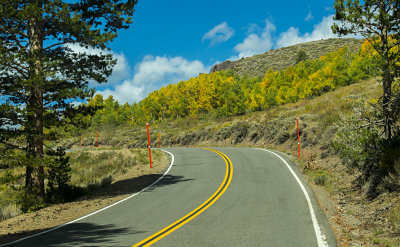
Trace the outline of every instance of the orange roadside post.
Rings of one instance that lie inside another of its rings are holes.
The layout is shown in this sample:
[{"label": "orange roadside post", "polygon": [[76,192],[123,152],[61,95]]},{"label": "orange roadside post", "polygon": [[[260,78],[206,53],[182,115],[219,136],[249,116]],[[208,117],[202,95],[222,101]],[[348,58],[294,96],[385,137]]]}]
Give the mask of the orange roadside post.
[{"label": "orange roadside post", "polygon": [[160,148],[160,131],[158,134],[158,148]]},{"label": "orange roadside post", "polygon": [[152,168],[151,152],[150,139],[149,129],[149,125],[147,121],[146,123],[147,128],[148,142],[149,158],[150,164],[150,168]]},{"label": "orange roadside post", "polygon": [[297,115],[297,127],[298,141],[298,156],[300,160],[300,146],[299,131],[299,118]]}]

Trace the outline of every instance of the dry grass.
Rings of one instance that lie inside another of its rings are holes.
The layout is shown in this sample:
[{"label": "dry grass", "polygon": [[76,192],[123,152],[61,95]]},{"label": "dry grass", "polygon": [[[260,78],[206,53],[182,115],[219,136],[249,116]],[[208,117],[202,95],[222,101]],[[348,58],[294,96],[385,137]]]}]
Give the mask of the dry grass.
[{"label": "dry grass", "polygon": [[[4,243],[36,233],[78,218],[105,207],[139,191],[154,182],[165,170],[169,163],[169,156],[155,149],[152,153],[154,157],[153,162],[153,167],[151,170],[148,163],[135,165],[124,174],[114,174],[114,180],[110,186],[101,187],[94,191],[72,202],[63,203],[51,205],[38,211],[33,212],[20,215],[6,220],[0,221],[0,245]],[[129,155],[128,153],[136,154],[137,150],[119,150]],[[99,155],[95,153],[108,152],[107,150],[101,150],[97,151],[93,150],[91,155]],[[179,182],[178,178],[175,182]]]},{"label": "dry grass", "polygon": [[18,215],[22,212],[21,211],[16,204],[10,204],[0,208],[0,221],[17,216]]},{"label": "dry grass", "polygon": [[[85,150],[79,150],[67,153],[70,158],[71,174],[71,185],[82,188],[86,193],[90,193],[101,187],[104,187],[112,183],[115,177],[123,175],[134,167],[141,165],[147,165],[149,162],[147,150],[141,149],[124,149],[117,147],[111,148],[103,147],[98,150],[95,148],[85,148]],[[21,211],[16,203],[17,199],[16,198],[20,192],[15,190],[8,189],[0,191],[0,221],[19,215]],[[152,150],[152,157],[156,162],[166,156],[159,150]],[[24,183],[21,179],[19,187]]]}]

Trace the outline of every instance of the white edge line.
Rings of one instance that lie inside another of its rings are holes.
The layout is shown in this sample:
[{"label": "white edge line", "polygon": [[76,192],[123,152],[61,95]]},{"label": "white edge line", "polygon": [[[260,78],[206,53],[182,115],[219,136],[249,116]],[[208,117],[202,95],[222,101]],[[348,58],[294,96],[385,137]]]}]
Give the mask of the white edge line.
[{"label": "white edge line", "polygon": [[301,181],[287,162],[279,155],[269,150],[260,148],[255,148],[261,150],[266,151],[273,154],[282,160],[290,171],[294,177],[301,188],[304,194],[307,201],[312,221],[317,240],[318,244],[318,247],[325,247],[329,246],[324,235],[322,234],[321,229],[319,225],[309,196],[307,191]]},{"label": "white edge line", "polygon": [[27,239],[31,238],[50,232],[81,220],[98,213],[109,208],[121,203],[131,198],[148,189],[155,185],[157,183],[167,175],[174,163],[174,155],[171,153],[167,151],[163,150],[160,150],[170,155],[171,157],[171,162],[168,168],[162,176],[160,177],[154,182],[148,186],[137,192],[133,194],[128,197],[123,199],[103,208],[91,213],[79,218],[60,225],[38,233],[33,235],[22,238],[9,243],[3,244],[0,245],[0,246],[5,246],[17,243]]}]

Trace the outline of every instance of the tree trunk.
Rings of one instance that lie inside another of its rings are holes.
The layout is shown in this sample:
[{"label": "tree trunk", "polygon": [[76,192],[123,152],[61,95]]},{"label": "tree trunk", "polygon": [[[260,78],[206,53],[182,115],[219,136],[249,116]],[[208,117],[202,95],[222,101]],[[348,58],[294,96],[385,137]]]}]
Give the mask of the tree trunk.
[{"label": "tree trunk", "polygon": [[[26,169],[26,196],[30,197],[33,196],[39,197],[39,200],[44,201],[45,194],[44,179],[44,168],[42,160],[43,156],[43,91],[42,87],[44,82],[42,59],[43,39],[43,27],[41,10],[40,13],[29,21],[30,30],[29,31],[29,42],[31,57],[33,58],[30,64],[29,98],[27,104],[28,117],[27,121],[28,141],[27,156],[29,160]],[[31,3],[36,5],[38,9],[42,9],[42,1],[38,0],[33,0]]]},{"label": "tree trunk", "polygon": [[384,71],[383,80],[383,90],[384,90],[382,99],[382,103],[384,116],[385,124],[384,128],[385,138],[387,139],[391,139],[392,137],[392,115],[393,111],[392,106],[390,101],[391,99],[391,86],[392,82],[390,76],[385,73],[390,73],[390,71]]},{"label": "tree trunk", "polygon": [[383,90],[382,103],[385,123],[384,130],[386,140],[392,138],[392,122],[393,116],[392,118],[393,111],[391,103],[392,92],[392,88],[391,88],[393,80],[391,72],[391,68],[389,60],[389,54],[388,35],[386,27],[383,27],[380,37],[381,39],[381,49],[383,57],[382,66]]}]

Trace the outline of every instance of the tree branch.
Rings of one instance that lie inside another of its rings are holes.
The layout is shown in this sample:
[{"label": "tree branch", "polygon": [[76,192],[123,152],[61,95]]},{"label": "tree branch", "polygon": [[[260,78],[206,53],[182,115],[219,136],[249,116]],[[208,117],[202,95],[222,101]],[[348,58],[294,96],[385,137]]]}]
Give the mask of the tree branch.
[{"label": "tree branch", "polygon": [[21,45],[20,41],[19,40],[16,36],[15,34],[17,33],[18,34],[28,39],[28,36],[25,34],[20,32],[15,29],[13,30],[9,30],[9,29],[4,27],[4,25],[2,26],[0,26],[0,31],[6,32],[10,34],[15,40],[17,44],[21,49],[25,49],[26,47]]},{"label": "tree branch", "polygon": [[23,69],[16,67],[19,65],[13,64],[10,63],[8,66],[13,69],[17,71],[23,76],[26,78],[30,77],[27,75],[27,72],[23,71]]},{"label": "tree branch", "polygon": [[73,44],[75,43],[75,41],[71,39],[71,40],[66,41],[53,44],[43,49],[46,50],[47,50],[53,47],[66,44],[70,43]]},{"label": "tree branch", "polygon": [[355,128],[352,130],[357,130],[373,125],[378,125],[383,126],[385,125],[380,123],[384,121],[382,120],[377,120],[379,121],[370,122],[368,123]]},{"label": "tree branch", "polygon": [[20,150],[24,151],[27,149],[23,147],[22,147],[9,143],[8,143],[4,141],[0,140],[0,144],[1,143],[11,148]]},{"label": "tree branch", "polygon": [[2,30],[9,33],[9,34],[13,35],[18,34],[23,37],[27,39],[29,39],[29,36],[26,34],[20,31],[16,28],[13,28],[11,31],[8,27],[7,29],[6,26],[4,22],[5,21],[1,21],[4,19],[0,19],[0,24],[1,22],[0,29],[1,30]]}]

